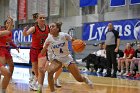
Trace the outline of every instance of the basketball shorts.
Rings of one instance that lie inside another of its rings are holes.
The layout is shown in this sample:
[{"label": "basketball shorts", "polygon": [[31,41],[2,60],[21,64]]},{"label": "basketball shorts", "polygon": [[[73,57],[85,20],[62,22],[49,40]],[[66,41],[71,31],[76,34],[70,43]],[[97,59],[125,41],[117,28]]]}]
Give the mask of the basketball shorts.
[{"label": "basketball shorts", "polygon": [[71,63],[75,63],[75,62],[70,54],[69,55],[62,57],[58,57],[56,56],[52,59],[55,59],[61,62],[62,62],[62,64],[66,67],[68,67]]},{"label": "basketball shorts", "polygon": [[30,51],[30,58],[31,62],[38,62],[38,56],[41,51],[41,49],[39,49],[31,48]]}]

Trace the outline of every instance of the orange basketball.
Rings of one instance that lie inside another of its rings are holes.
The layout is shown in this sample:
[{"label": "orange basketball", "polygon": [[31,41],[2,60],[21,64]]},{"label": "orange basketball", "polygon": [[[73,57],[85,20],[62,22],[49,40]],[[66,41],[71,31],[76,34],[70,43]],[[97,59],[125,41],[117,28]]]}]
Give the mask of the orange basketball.
[{"label": "orange basketball", "polygon": [[75,53],[76,52],[78,53],[81,52],[85,49],[86,43],[83,41],[79,39],[75,40],[72,42],[72,47]]}]

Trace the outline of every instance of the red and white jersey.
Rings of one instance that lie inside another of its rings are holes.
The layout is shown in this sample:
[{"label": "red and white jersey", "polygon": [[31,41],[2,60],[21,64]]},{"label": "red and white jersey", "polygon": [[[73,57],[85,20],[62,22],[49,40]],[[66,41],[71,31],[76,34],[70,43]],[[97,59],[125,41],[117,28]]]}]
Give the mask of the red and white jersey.
[{"label": "red and white jersey", "polygon": [[[53,55],[55,55],[57,57],[64,57],[69,55],[70,53],[68,47],[68,41],[72,40],[72,37],[68,34],[63,32],[59,32],[59,35],[57,37],[53,37],[50,33],[48,36],[48,37],[45,42],[44,45],[46,44],[50,44],[49,45],[50,48],[48,48],[52,50],[51,53],[53,53]],[[47,51],[49,52],[50,50]]]},{"label": "red and white jersey", "polygon": [[31,47],[37,49],[42,49],[43,47],[44,42],[48,36],[49,31],[49,27],[47,25],[44,31],[41,30],[38,25],[36,26],[35,27],[35,31],[32,35],[32,40]]}]

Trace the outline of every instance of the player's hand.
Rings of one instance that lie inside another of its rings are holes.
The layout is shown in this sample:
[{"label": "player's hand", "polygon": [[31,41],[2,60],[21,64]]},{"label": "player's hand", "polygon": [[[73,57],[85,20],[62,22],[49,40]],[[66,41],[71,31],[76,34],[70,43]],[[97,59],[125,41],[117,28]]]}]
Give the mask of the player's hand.
[{"label": "player's hand", "polygon": [[9,16],[8,15],[8,19],[12,24],[13,22],[13,18]]},{"label": "player's hand", "polygon": [[23,33],[24,34],[22,35],[27,36],[27,33],[26,32],[28,28],[28,24],[25,28],[24,26]]},{"label": "player's hand", "polygon": [[16,48],[17,52],[20,53],[19,48]]},{"label": "player's hand", "polygon": [[24,31],[27,31],[28,27],[28,25],[24,27]]}]

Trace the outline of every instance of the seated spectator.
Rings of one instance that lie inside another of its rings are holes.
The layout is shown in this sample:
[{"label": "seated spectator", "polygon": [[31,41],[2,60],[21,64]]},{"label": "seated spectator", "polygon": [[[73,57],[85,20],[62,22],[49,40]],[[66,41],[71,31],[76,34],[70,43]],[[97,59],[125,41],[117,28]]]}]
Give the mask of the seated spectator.
[{"label": "seated spectator", "polygon": [[104,75],[107,71],[107,61],[106,56],[105,43],[103,42],[102,41],[101,46],[100,51],[99,49],[96,53],[96,55],[98,59],[98,68],[97,72],[101,72],[102,68],[103,70]]},{"label": "seated spectator", "polygon": [[95,71],[97,69],[95,65],[97,63],[96,59],[96,55],[94,54],[90,54],[81,60],[83,61],[81,62],[86,62],[86,67],[89,71],[91,67],[90,63],[91,64],[94,64]]},{"label": "seated spectator", "polygon": [[[134,55],[134,50],[132,46],[131,47],[131,43],[127,43],[126,46],[125,51],[124,49],[124,54],[123,58],[119,58],[121,59],[118,63],[118,70],[121,70],[120,74],[119,72],[118,75],[123,75],[121,74],[125,75],[126,76],[127,75],[129,71],[129,67],[130,63],[131,62]],[[124,70],[124,65],[126,69],[126,72],[123,74]]]},{"label": "seated spectator", "polygon": [[103,73],[106,73],[107,63],[106,65],[107,61],[106,56],[106,52],[104,48],[104,42],[99,44],[99,50],[96,52],[94,52],[90,54],[86,57],[83,59],[82,60],[82,61],[86,61],[86,66],[88,70],[90,67],[91,62],[93,65],[94,63],[94,67],[97,72],[100,72],[103,68]]},{"label": "seated spectator", "polygon": [[138,48],[136,50],[133,58],[130,65],[130,73],[127,74],[127,76],[131,76],[134,75],[134,72],[133,72],[135,65],[138,65],[138,71],[134,77],[135,78],[139,78],[140,76],[140,44],[137,45]]}]

